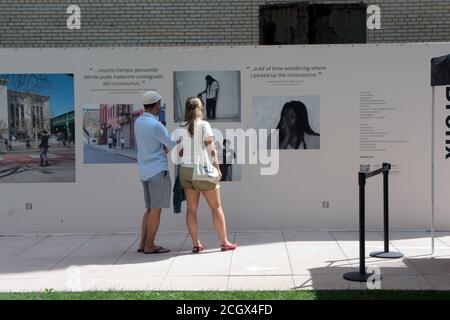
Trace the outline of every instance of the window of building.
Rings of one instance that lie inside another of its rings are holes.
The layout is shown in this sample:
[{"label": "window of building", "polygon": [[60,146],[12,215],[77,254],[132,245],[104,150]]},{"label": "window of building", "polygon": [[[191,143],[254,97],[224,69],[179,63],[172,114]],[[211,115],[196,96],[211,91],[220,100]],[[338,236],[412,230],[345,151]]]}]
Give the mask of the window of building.
[{"label": "window of building", "polygon": [[19,106],[15,106],[15,126],[16,128],[20,128],[20,113]]},{"label": "window of building", "polygon": [[43,107],[41,107],[43,106],[39,107],[40,115],[39,113],[40,117],[40,128],[44,128],[44,120]]},{"label": "window of building", "polygon": [[10,107],[10,123],[12,127],[15,127],[15,109],[14,104],[11,104]]},{"label": "window of building", "polygon": [[36,128],[36,106],[32,106],[31,109],[31,114],[32,128]]},{"label": "window of building", "polygon": [[259,23],[260,39],[259,44],[264,45],[305,44],[326,44],[349,43],[367,43],[367,28],[366,24],[367,14],[367,5],[363,3],[312,3],[304,1],[294,3],[270,5],[266,5],[260,6]]},{"label": "window of building", "polygon": [[20,105],[20,115],[21,117],[20,126],[22,129],[25,128],[25,118],[24,105]]}]

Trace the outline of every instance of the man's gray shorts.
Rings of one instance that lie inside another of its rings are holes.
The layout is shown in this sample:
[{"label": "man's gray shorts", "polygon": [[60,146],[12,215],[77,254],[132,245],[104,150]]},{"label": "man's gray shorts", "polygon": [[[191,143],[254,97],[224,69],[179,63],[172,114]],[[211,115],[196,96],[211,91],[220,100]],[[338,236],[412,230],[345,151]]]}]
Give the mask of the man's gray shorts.
[{"label": "man's gray shorts", "polygon": [[171,180],[168,171],[164,171],[157,174],[146,181],[141,181],[143,186],[144,192],[145,205],[146,209],[157,208],[170,208],[171,190]]}]

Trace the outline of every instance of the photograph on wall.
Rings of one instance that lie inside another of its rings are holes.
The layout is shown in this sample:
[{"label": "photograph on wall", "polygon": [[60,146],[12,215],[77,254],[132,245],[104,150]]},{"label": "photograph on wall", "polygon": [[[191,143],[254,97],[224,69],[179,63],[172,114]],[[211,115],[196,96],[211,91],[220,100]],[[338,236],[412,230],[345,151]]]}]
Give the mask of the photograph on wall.
[{"label": "photograph on wall", "polygon": [[256,129],[278,129],[278,140],[273,143],[270,135],[267,140],[267,148],[276,147],[280,149],[320,149],[320,96],[259,96],[253,97],[253,127]]},{"label": "photograph on wall", "polygon": [[75,182],[75,128],[74,105],[74,74],[0,74],[0,183],[12,183]]},{"label": "photograph on wall", "polygon": [[[83,116],[84,164],[113,163],[136,163],[137,159],[137,145],[134,133],[134,125],[136,120],[144,112],[141,104],[97,104],[93,105],[82,105]],[[166,126],[165,112],[166,106],[162,103],[159,119],[162,124]]]},{"label": "photograph on wall", "polygon": [[239,122],[241,119],[241,88],[240,71],[179,71],[174,73],[174,122],[182,122],[184,118],[185,103],[188,97],[197,96],[202,100],[204,105],[204,119],[209,121],[226,122]]}]

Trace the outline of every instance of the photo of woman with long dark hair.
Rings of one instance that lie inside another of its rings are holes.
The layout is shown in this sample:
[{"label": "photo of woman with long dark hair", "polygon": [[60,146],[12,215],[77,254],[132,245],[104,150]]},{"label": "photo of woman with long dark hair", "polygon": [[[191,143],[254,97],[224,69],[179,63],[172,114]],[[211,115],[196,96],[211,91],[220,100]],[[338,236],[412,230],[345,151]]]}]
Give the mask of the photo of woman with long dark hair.
[{"label": "photo of woman with long dark hair", "polygon": [[256,129],[265,129],[269,135],[267,139],[267,148],[279,149],[284,150],[290,149],[297,150],[303,150],[320,149],[320,96],[316,95],[305,95],[303,96],[257,96],[253,97],[253,127]]},{"label": "photo of woman with long dark hair", "polygon": [[304,103],[300,101],[290,101],[285,103],[282,109],[280,119],[276,128],[279,130],[279,149],[300,149],[298,148],[306,149],[310,148],[314,149],[318,149],[318,145],[319,139],[313,138],[321,135],[312,130],[309,122],[307,109]]}]

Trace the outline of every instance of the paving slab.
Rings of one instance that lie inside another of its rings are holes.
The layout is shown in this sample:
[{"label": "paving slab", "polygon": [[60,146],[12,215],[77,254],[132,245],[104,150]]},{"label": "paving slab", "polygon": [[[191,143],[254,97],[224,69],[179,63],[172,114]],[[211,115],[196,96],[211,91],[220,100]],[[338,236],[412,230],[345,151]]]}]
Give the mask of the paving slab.
[{"label": "paving slab", "polygon": [[196,254],[190,253],[177,255],[168,273],[169,276],[180,276],[184,275],[205,276],[227,276],[229,275],[232,257],[232,252],[203,252]]},{"label": "paving slab", "polygon": [[28,249],[32,247],[47,237],[42,235],[36,235],[34,236],[0,236],[0,261],[5,261],[11,258],[16,255],[18,255]]},{"label": "paving slab", "polygon": [[135,243],[137,239],[136,235],[100,235],[91,239],[91,240],[69,255],[54,268],[63,268],[74,265],[82,266],[89,265],[110,265],[116,263],[127,250]]},{"label": "paving slab", "polygon": [[424,277],[432,286],[434,290],[450,290],[450,274],[445,274],[447,275],[425,275]]},{"label": "paving slab", "polygon": [[227,290],[228,278],[227,276],[167,276],[164,280],[162,284],[159,289],[162,290],[174,290],[178,291],[180,290],[187,291],[185,290],[194,291],[220,291]]},{"label": "paving slab", "polygon": [[3,262],[0,263],[0,274],[9,273],[16,273],[36,271],[48,270],[54,267],[75,251],[88,242],[95,236],[89,235],[85,235],[81,236],[51,236],[46,238],[35,245]]},{"label": "paving slab", "polygon": [[349,281],[343,279],[342,275],[323,275],[313,276],[315,275],[308,276],[302,275],[300,276],[294,276],[295,289],[300,290],[362,290],[364,287],[362,283]]},{"label": "paving slab", "polygon": [[437,258],[431,257],[433,258],[425,258],[421,259],[419,258],[415,258],[407,260],[409,264],[410,263],[419,270],[422,275],[442,275],[444,276],[450,274],[450,258],[444,259],[446,258]]},{"label": "paving slab", "polygon": [[293,276],[231,276],[229,279],[228,290],[236,290],[234,291],[243,290],[292,290],[294,287]]},{"label": "paving slab", "polygon": [[292,269],[290,264],[289,259],[272,259],[268,257],[264,259],[260,258],[253,258],[249,257],[245,259],[236,259],[233,257],[230,270],[230,275],[292,275]]},{"label": "paving slab", "polygon": [[432,290],[433,288],[431,284],[423,277],[420,277],[412,275],[383,275],[381,280],[379,289],[384,290]]},{"label": "paving slab", "polygon": [[335,239],[332,234],[328,231],[316,231],[318,232],[312,231],[284,231],[283,234],[286,242],[296,242],[305,243],[308,245],[322,245],[335,244]]},{"label": "paving slab", "polygon": [[325,261],[298,261],[292,260],[291,264],[293,275],[311,275],[315,276],[324,275],[342,275],[345,273],[350,272],[357,271],[357,267],[352,265],[347,261],[343,261],[332,263]]},{"label": "paving slab", "polygon": [[289,256],[292,261],[319,261],[317,262],[326,261],[332,263],[336,261],[346,260],[346,255],[344,254],[339,246],[335,244],[331,245],[324,245],[316,247],[312,246],[308,243],[295,243],[297,244],[287,243],[287,249]]}]

